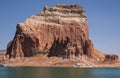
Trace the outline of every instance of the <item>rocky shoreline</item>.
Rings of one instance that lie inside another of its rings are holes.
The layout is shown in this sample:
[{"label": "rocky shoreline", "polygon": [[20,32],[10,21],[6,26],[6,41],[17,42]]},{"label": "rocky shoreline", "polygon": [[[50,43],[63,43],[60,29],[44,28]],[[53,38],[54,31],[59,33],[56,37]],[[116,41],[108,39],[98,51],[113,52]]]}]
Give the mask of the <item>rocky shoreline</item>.
[{"label": "rocky shoreline", "polygon": [[50,58],[45,55],[37,55],[33,57],[25,57],[21,58],[9,59],[6,57],[2,55],[3,56],[0,56],[4,58],[0,59],[1,60],[3,61],[0,61],[0,67],[12,67],[27,66],[33,66],[48,67],[75,67],[88,68],[103,67],[120,67],[120,63],[119,61],[115,62],[110,62],[112,63],[108,62],[95,62],[95,60],[93,59],[88,58],[85,56],[84,56],[80,58],[70,58],[72,59],[57,57],[50,57]]}]

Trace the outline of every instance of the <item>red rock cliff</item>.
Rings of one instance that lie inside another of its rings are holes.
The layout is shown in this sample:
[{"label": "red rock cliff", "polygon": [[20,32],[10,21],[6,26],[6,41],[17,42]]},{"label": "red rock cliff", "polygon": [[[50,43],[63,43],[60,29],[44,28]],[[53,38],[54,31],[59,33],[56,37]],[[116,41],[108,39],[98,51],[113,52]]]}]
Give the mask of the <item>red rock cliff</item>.
[{"label": "red rock cliff", "polygon": [[47,49],[48,55],[49,57],[53,56],[66,57],[77,57],[82,55],[86,55],[90,57],[96,57],[97,55],[97,53],[95,53],[94,46],[92,42],[89,38],[88,28],[88,24],[87,17],[83,8],[79,5],[73,5],[57,4],[57,5],[52,7],[48,7],[46,6],[43,11],[39,13],[35,16],[34,15],[30,17],[23,23],[19,23],[17,26],[17,30],[14,38],[8,45],[6,54],[10,56],[11,57],[29,57],[33,56],[38,53],[43,52]]}]

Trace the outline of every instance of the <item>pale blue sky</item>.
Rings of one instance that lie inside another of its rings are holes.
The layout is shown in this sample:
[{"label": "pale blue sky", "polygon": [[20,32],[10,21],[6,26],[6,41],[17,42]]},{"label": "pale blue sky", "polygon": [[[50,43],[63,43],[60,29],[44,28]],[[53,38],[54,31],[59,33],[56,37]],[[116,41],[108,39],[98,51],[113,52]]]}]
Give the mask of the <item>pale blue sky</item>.
[{"label": "pale blue sky", "polygon": [[119,36],[120,30],[120,0],[0,0],[0,49],[6,49],[7,44],[9,41],[13,39],[16,29],[16,24],[22,22],[24,22],[26,18],[30,17],[31,15],[35,15],[42,10],[45,5],[52,6],[53,6],[58,3],[71,4],[81,4],[85,9],[88,17],[88,21],[90,38],[93,42],[95,47],[107,53],[115,53],[120,55],[120,34]]}]

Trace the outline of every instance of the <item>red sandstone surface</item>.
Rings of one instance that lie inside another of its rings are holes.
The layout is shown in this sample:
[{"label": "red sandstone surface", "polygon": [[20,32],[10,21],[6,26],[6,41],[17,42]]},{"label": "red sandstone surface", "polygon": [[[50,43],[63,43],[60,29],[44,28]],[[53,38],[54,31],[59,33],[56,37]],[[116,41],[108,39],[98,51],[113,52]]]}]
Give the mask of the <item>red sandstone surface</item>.
[{"label": "red sandstone surface", "polygon": [[32,15],[31,17],[27,18],[25,22],[23,23],[19,23],[17,26],[16,32],[14,37],[12,41],[10,41],[7,47],[6,57],[7,55],[9,58],[10,59],[6,58],[5,64],[16,66],[56,66],[54,65],[59,66],[61,65],[66,66],[72,65],[73,66],[82,66],[96,66],[97,64],[101,65],[104,61],[105,63],[110,62],[118,62],[118,56],[114,54],[112,55],[108,55],[94,48],[94,44],[92,42],[89,37],[88,24],[87,17],[84,9],[82,6],[74,4],[72,5],[61,4],[57,4],[56,6],[50,7],[45,6],[42,12],[41,12],[36,15]]}]

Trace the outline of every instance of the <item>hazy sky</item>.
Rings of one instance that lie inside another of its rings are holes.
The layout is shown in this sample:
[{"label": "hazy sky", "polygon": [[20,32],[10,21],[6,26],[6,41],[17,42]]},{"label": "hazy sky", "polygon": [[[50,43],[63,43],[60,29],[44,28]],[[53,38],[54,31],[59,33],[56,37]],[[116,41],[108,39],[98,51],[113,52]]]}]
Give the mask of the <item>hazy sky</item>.
[{"label": "hazy sky", "polygon": [[16,29],[16,25],[17,23],[24,22],[26,18],[30,17],[31,15],[35,15],[42,10],[45,5],[50,6],[54,6],[54,5],[59,3],[70,4],[78,4],[82,5],[85,9],[88,17],[88,21],[90,38],[93,42],[95,47],[107,53],[115,53],[120,55],[120,18],[120,0],[0,0],[0,49],[6,49],[7,43],[11,40],[13,39]]}]

